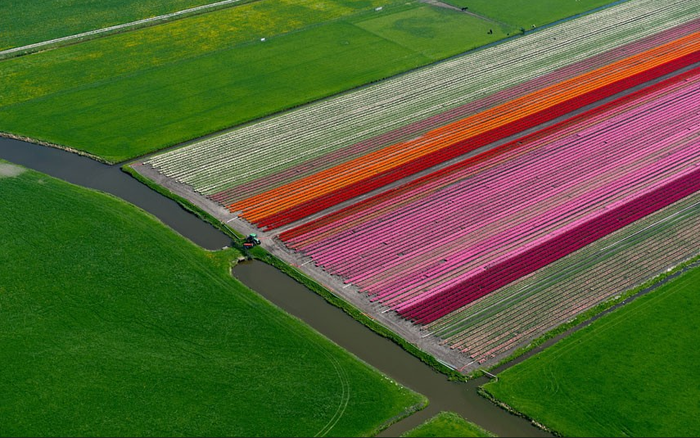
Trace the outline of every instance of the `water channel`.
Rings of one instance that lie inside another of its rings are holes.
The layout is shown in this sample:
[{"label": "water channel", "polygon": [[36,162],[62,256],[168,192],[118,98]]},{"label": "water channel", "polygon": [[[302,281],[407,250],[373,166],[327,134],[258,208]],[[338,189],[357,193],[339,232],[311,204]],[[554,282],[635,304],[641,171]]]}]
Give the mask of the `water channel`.
[{"label": "water channel", "polygon": [[[379,436],[396,436],[418,425],[442,410],[454,411],[471,421],[500,436],[549,436],[525,420],[508,413],[477,394],[477,387],[487,381],[485,377],[468,382],[452,382],[394,343],[376,334],[307,288],[273,267],[260,262],[245,262],[235,267],[233,273],[236,278],[284,310],[301,319],[321,333],[367,363],[404,385],[428,397],[430,403],[427,408],[388,428]],[[119,165],[111,166],[61,150],[0,137],[0,158],[82,186],[110,193],[138,206],[154,215],[185,237],[207,249],[218,249],[231,244],[229,237],[183,208],[175,202],[157,193],[122,171]]]}]

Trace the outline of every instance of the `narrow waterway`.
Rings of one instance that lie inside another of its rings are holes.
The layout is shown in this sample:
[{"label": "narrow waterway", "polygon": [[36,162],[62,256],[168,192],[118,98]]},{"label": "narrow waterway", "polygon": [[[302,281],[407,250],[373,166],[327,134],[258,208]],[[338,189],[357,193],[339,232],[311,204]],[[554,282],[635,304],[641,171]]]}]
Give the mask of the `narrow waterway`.
[{"label": "narrow waterway", "polygon": [[180,234],[202,247],[211,250],[220,249],[231,244],[231,239],[225,234],[211,225],[201,220],[176,202],[154,191],[121,170],[119,165],[111,166],[100,163],[92,159],[65,151],[7,138],[0,137],[0,158],[33,169],[78,185],[109,193],[125,200],[151,213]]},{"label": "narrow waterway", "polygon": [[[477,387],[486,382],[485,378],[464,383],[452,382],[391,341],[376,334],[307,288],[273,267],[260,262],[245,262],[233,269],[235,277],[287,312],[301,319],[324,335],[372,366],[404,385],[428,397],[430,403],[429,407],[388,428],[379,436],[396,436],[416,426],[442,410],[454,411],[500,436],[547,436],[544,432],[534,427],[527,421],[502,410],[477,394]],[[219,249],[232,243],[226,235],[183,208],[177,203],[145,186],[121,170],[119,166],[109,166],[69,152],[16,140],[0,138],[0,158],[82,186],[107,192],[134,204],[151,213],[185,237],[207,249]]]},{"label": "narrow waterway", "polygon": [[301,319],[336,343],[397,381],[426,396],[430,401],[429,407],[385,430],[380,436],[396,436],[420,424],[438,412],[444,410],[454,411],[500,436],[548,436],[544,432],[531,425],[528,421],[510,414],[478,395],[477,387],[487,382],[486,377],[468,382],[451,382],[393,342],[376,334],[339,309],[329,304],[321,297],[275,268],[262,262],[253,261],[239,264],[233,270],[234,276],[269,300],[289,313]]}]

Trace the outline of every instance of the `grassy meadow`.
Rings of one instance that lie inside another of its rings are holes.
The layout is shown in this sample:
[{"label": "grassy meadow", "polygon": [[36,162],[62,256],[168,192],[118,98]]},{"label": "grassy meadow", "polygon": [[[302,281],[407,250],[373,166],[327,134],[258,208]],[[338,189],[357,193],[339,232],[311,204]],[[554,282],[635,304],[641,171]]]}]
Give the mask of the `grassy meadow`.
[{"label": "grassy meadow", "polygon": [[653,436],[674,437],[697,436],[700,431],[699,405],[700,357],[700,324],[697,315],[700,310],[700,268],[696,267],[648,294],[585,327],[537,355],[499,374],[498,380],[484,386],[494,397],[565,436]]},{"label": "grassy meadow", "polygon": [[287,0],[273,2],[264,0],[206,14],[0,62],[0,75],[7,79],[0,83],[0,130],[78,148],[115,163],[396,74],[505,37],[508,30],[459,12],[433,7],[415,1],[391,4],[378,0],[353,1],[349,0]]},{"label": "grassy meadow", "polygon": [[142,19],[174,12],[219,1],[219,0],[44,0],[2,0],[3,12],[0,16],[0,50],[36,43]]},{"label": "grassy meadow", "polygon": [[476,425],[464,419],[456,413],[443,411],[433,417],[421,425],[403,434],[402,437],[491,437],[495,436]]},{"label": "grassy meadow", "polygon": [[533,24],[538,27],[555,21],[573,16],[615,2],[616,0],[496,0],[445,0],[445,2],[458,7],[467,7],[469,11],[520,28],[530,30]]},{"label": "grassy meadow", "polygon": [[293,436],[367,436],[389,420],[424,402],[422,397],[388,379],[305,325],[272,305],[231,277],[229,270],[236,251],[207,252],[187,241],[141,210],[111,196],[82,188],[0,161],[0,242],[0,388],[0,436]]}]

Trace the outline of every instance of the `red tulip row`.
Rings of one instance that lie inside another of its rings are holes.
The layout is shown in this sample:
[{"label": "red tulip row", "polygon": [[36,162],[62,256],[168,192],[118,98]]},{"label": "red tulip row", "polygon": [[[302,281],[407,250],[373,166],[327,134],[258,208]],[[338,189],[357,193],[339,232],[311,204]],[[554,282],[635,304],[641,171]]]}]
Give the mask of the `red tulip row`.
[{"label": "red tulip row", "polygon": [[622,228],[695,192],[700,190],[700,168],[688,174],[624,205],[582,224],[566,234],[561,235],[529,250],[516,259],[512,259],[490,267],[480,275],[474,277],[433,297],[430,301],[424,301],[409,307],[401,312],[402,316],[420,324],[427,324],[477,299],[545,266],[550,263],[587,245],[604,236]]},{"label": "red tulip row", "polygon": [[356,215],[374,206],[391,199],[395,199],[407,192],[412,191],[419,187],[494,158],[520,147],[523,143],[536,141],[548,137],[553,133],[576,125],[582,121],[606,112],[615,110],[636,101],[642,97],[658,91],[700,75],[700,67],[641,89],[546,128],[519,138],[485,152],[459,162],[397,187],[385,191],[372,197],[316,219],[304,223],[283,232],[279,236],[281,240],[288,242],[300,236],[309,234],[327,225],[336,223],[348,217]]},{"label": "red tulip row", "polygon": [[[243,210],[241,216],[261,227],[271,229],[288,224],[426,169],[496,141],[546,122],[592,103],[699,61],[700,51],[693,47],[699,43],[694,35],[682,41],[690,42],[686,49],[679,50],[679,56],[669,55],[670,60],[647,68],[640,67],[645,63],[643,56],[638,60],[626,59],[624,63],[636,72],[629,74],[622,71],[592,80],[590,87],[587,83],[575,83],[579,90],[570,98],[552,98],[551,102],[539,103],[519,117],[517,113],[509,119],[492,123],[492,129],[473,129],[470,124],[455,123],[453,136],[455,141],[446,140],[443,132],[436,137],[437,146],[403,150],[401,160],[392,157],[387,150],[378,152],[382,157],[378,163],[364,167],[355,168],[352,161],[343,165],[347,170],[328,169],[327,176],[315,175],[307,181],[303,179],[294,183],[295,189],[283,187],[260,196],[242,201],[229,207],[233,211]],[[474,134],[458,135],[459,130],[466,130]],[[370,162],[369,156],[359,160]]]},{"label": "red tulip row", "polygon": [[441,339],[442,343],[467,355],[476,361],[483,362],[522,346],[538,336],[570,320],[580,313],[645,281],[697,254],[700,250],[700,193],[696,193],[675,204],[602,239],[597,242],[538,271],[534,274],[511,284],[426,326],[428,332]]}]

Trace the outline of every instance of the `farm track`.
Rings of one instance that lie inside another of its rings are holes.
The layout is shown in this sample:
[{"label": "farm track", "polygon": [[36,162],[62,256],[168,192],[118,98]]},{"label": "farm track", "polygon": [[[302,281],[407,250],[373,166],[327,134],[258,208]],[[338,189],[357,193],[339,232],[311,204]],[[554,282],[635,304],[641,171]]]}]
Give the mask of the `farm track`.
[{"label": "farm track", "polygon": [[242,0],[223,0],[218,2],[199,6],[171,13],[102,28],[31,44],[0,51],[0,61],[45,50],[85,41],[116,33],[120,33],[163,23],[175,19],[184,18],[228,7],[234,6]]},{"label": "farm track", "polygon": [[[689,22],[700,13],[700,7],[693,2],[675,1],[662,5],[644,0],[614,7],[591,16],[586,16],[538,32],[364,88],[357,91],[316,103],[228,133],[158,155],[146,161],[165,175],[223,203],[232,203],[236,199],[217,199],[228,190],[242,199],[284,184],[278,181],[248,190],[237,190],[240,185],[250,183],[321,157],[329,157],[329,166],[349,160],[340,153],[335,157],[330,154],[361,142],[368,142],[375,137],[461,106],[581,61]],[[309,167],[296,169],[292,176],[297,179],[323,170],[315,163]],[[367,153],[396,142],[394,137],[367,145],[362,153]]]},{"label": "farm track", "polygon": [[[441,64],[400,77],[406,93],[386,88],[389,80],[147,159],[132,167],[162,185],[207,207],[232,227],[245,234],[264,226],[263,245],[428,353],[465,372],[493,363],[533,339],[611,297],[597,293],[580,300],[574,293],[555,300],[543,285],[535,289],[539,292],[502,302],[548,309],[551,319],[527,318],[527,311],[508,317],[499,306],[462,319],[468,310],[513,284],[617,232],[695,192],[698,179],[692,164],[697,161],[696,138],[695,92],[673,95],[673,87],[691,87],[690,73],[591,111],[585,124],[575,127],[581,116],[519,141],[501,144],[505,138],[614,95],[698,63],[699,5],[681,1],[658,3],[639,1],[621,4],[596,14],[594,31],[590,15],[462,57],[493,62],[495,50],[522,41],[531,43],[532,59],[545,59],[532,77],[525,64],[515,76],[505,63],[493,65],[495,88],[476,73],[462,79],[457,68],[428,78]],[[473,198],[461,196],[469,179],[512,172],[514,176],[505,184],[493,176]],[[531,170],[527,162],[537,162],[541,182],[516,176]],[[508,192],[529,197],[531,206],[512,204]],[[564,153],[566,149],[586,151],[583,157],[567,152],[542,163],[548,152]],[[663,263],[675,264],[689,254],[681,248]],[[498,161],[509,154],[516,165],[503,172]],[[634,139],[620,128],[634,125],[644,134]],[[433,248],[414,236],[440,235]],[[486,166],[475,174],[459,174],[459,168]],[[444,64],[462,62],[463,75],[472,65],[458,57]],[[574,170],[582,171],[565,184],[558,183]],[[445,168],[446,163],[467,155],[472,157]],[[551,29],[571,32],[542,36]],[[279,236],[290,248],[283,248],[274,237]],[[603,177],[593,178],[599,163]],[[467,210],[469,223],[459,223]],[[425,169],[441,169],[431,176]],[[654,108],[653,101],[668,99]],[[570,267],[563,272],[583,272]],[[440,95],[447,88],[453,95]]]}]

